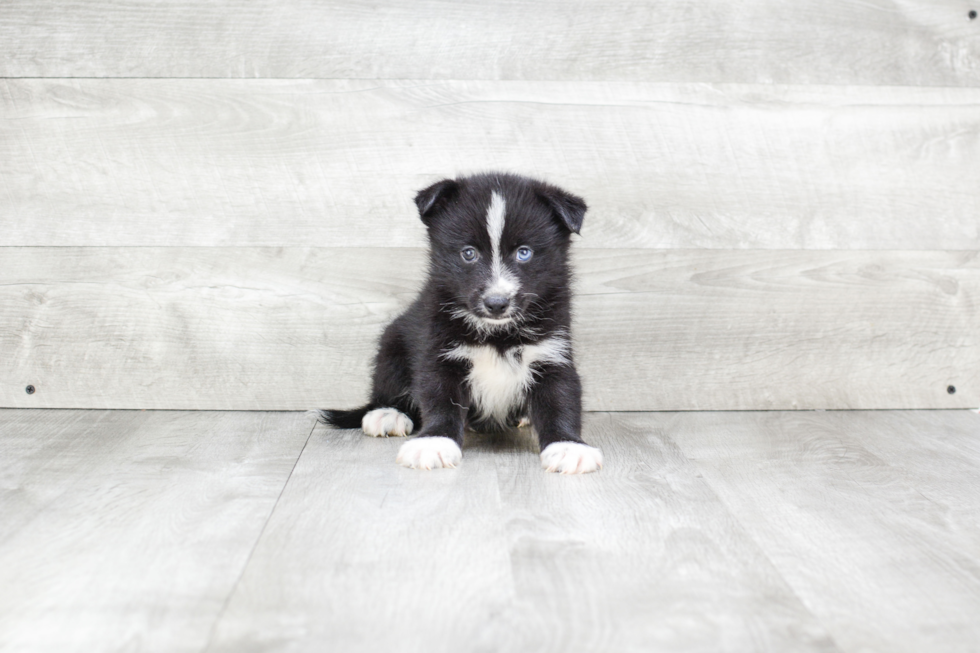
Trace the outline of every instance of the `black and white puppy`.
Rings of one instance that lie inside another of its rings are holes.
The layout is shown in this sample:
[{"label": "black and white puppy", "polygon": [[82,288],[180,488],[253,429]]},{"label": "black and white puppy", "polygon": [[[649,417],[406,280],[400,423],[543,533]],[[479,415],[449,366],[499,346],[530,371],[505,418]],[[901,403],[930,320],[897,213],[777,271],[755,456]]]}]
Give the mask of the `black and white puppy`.
[{"label": "black and white puppy", "polygon": [[483,174],[439,182],[419,192],[415,200],[430,241],[428,278],[416,301],[388,326],[381,337],[375,365],[370,403],[356,410],[320,410],[322,421],[341,428],[359,428],[375,437],[406,436],[419,427],[418,436],[403,444],[396,459],[399,464],[416,469],[455,467],[461,460],[464,428],[490,432],[530,423],[538,434],[543,467],[549,471],[572,474],[592,472],[602,467],[601,451],[584,443],[581,437],[581,383],[573,363],[570,338],[571,294],[568,254],[571,234],[580,231],[587,206],[582,199],[543,182],[508,174]]}]

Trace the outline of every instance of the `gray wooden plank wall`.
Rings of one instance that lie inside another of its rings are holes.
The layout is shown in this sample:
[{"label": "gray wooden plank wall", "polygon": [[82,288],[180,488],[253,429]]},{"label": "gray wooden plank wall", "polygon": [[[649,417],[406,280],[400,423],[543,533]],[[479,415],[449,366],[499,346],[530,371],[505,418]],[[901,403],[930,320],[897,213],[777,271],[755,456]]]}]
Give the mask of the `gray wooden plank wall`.
[{"label": "gray wooden plank wall", "polygon": [[0,406],[294,409],[360,400],[374,337],[417,288],[423,231],[410,202],[415,190],[443,176],[494,168],[539,175],[584,195],[592,207],[581,239],[577,331],[588,408],[625,410],[795,408],[942,408],[980,405],[977,253],[980,245],[980,24],[960,0],[851,2],[642,3],[373,3],[254,2],[243,8],[224,3],[40,3],[17,0],[0,4],[0,221]]},{"label": "gray wooden plank wall", "polygon": [[[657,410],[943,407],[977,407],[980,382],[980,257],[974,252],[599,250],[577,252],[576,353],[590,410]],[[0,287],[0,355],[12,373],[0,386],[0,403],[21,407],[97,407],[264,410],[354,406],[367,395],[374,341],[387,321],[410,302],[420,282],[425,253],[417,249],[300,248],[12,248],[5,260],[5,280]],[[25,394],[29,382],[37,392]]]},{"label": "gray wooden plank wall", "polygon": [[874,88],[578,82],[574,83],[266,80],[46,80],[7,80],[0,88],[0,171],[0,202],[8,209],[0,244],[14,246],[178,246],[424,246],[424,233],[410,201],[415,191],[447,175],[500,168],[545,177],[586,196],[591,208],[578,247],[822,249],[980,249],[980,194],[977,189],[980,148],[980,88]]},{"label": "gray wooden plank wall", "polygon": [[803,0],[787,3],[776,0],[644,2],[640,0],[544,0],[504,2],[425,0],[382,0],[368,4],[338,0],[259,0],[247,3],[219,0],[210,2],[138,0],[61,3],[32,0],[5,0],[0,6],[0,77],[153,77],[600,80],[938,86],[975,86],[980,80],[980,26],[968,18],[972,4],[964,0]]}]

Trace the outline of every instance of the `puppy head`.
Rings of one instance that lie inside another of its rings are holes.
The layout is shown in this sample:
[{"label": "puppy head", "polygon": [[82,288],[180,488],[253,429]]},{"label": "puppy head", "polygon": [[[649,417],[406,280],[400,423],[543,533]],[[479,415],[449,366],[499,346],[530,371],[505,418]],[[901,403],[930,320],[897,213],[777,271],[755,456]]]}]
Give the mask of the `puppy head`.
[{"label": "puppy head", "polygon": [[483,334],[515,330],[549,305],[556,292],[567,292],[569,278],[567,255],[571,233],[579,233],[587,207],[582,199],[545,183],[513,175],[488,174],[450,180],[443,180],[419,192],[415,199],[422,220],[427,227],[430,243],[430,275],[447,299],[445,309]]}]

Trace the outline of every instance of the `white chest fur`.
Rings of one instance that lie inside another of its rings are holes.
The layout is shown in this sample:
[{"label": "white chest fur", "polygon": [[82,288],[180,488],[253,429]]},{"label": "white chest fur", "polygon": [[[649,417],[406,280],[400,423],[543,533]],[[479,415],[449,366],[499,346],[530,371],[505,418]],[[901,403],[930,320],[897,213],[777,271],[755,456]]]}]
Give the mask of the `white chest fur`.
[{"label": "white chest fur", "polygon": [[494,347],[487,345],[459,345],[445,352],[443,356],[448,359],[468,361],[472,366],[467,378],[470,389],[471,398],[481,416],[503,422],[514,407],[522,403],[539,369],[535,364],[547,363],[560,365],[569,364],[569,343],[567,339],[555,337],[542,340],[534,344],[511,348],[501,353]]}]

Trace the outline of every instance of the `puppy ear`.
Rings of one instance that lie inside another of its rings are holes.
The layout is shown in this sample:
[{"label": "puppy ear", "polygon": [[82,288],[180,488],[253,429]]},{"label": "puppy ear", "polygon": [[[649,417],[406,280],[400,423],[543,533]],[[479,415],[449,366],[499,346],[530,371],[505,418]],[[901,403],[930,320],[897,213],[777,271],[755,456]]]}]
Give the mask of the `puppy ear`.
[{"label": "puppy ear", "polygon": [[564,226],[571,232],[578,234],[583,223],[585,213],[588,207],[583,199],[550,185],[543,184],[536,191],[539,198],[549,205]]},{"label": "puppy ear", "polygon": [[458,193],[459,185],[457,181],[453,180],[445,179],[430,186],[418,192],[415,198],[415,202],[418,208],[421,220],[428,225],[432,217],[450,201]]}]

